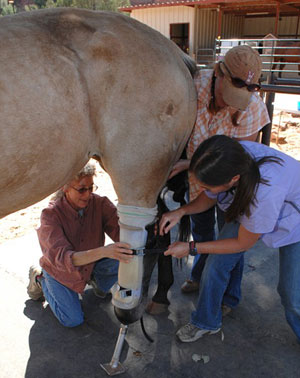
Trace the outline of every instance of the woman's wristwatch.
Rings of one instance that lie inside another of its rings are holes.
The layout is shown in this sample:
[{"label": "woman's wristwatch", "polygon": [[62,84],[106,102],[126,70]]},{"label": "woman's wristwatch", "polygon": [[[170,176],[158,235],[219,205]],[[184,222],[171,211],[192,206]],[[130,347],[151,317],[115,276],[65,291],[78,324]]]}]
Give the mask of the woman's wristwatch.
[{"label": "woman's wristwatch", "polygon": [[196,256],[198,253],[196,246],[196,245],[195,241],[190,241],[189,244],[189,255],[194,256]]}]

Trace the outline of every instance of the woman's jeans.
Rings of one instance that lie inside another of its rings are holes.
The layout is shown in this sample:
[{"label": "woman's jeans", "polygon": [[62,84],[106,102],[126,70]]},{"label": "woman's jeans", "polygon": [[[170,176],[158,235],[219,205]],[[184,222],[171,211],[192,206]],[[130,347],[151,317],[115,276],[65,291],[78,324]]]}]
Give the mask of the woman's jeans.
[{"label": "woman's jeans", "polygon": [[288,324],[290,325],[297,337],[300,343],[300,242],[279,248],[279,277],[278,292],[281,298],[281,302],[285,310],[285,314]]},{"label": "woman's jeans", "polygon": [[[241,297],[241,283],[243,268],[244,252],[240,253],[219,255],[209,255],[205,265],[200,283],[199,297],[196,309],[191,316],[191,323],[202,329],[215,330],[221,327],[222,319],[221,305],[224,304],[232,308],[237,306]],[[279,277],[278,292],[281,298],[281,302],[285,310],[285,315],[288,323],[293,330],[300,343],[300,242],[284,246],[279,248]],[[226,223],[223,228],[218,239],[223,239],[236,237],[238,233],[239,223]]]},{"label": "woman's jeans", "polygon": [[[43,277],[41,283],[45,298],[54,314],[62,325],[68,327],[74,327],[83,323],[84,319],[84,315],[81,306],[78,293],[68,288],[57,281],[44,270],[43,271]],[[93,277],[96,281],[98,288],[104,292],[108,292],[118,278],[118,261],[116,260],[106,258],[98,261],[95,265],[92,273]]]},{"label": "woman's jeans", "polygon": [[[232,308],[237,306],[241,298],[241,284],[244,262],[244,252],[231,254],[210,254],[207,259],[204,267],[200,283],[198,303],[196,309],[191,315],[191,323],[196,326],[202,329],[212,330],[216,330],[221,327],[222,321],[222,315],[221,306],[224,304]],[[239,223],[226,223],[223,228],[219,236],[218,240],[237,237],[239,227]]]}]

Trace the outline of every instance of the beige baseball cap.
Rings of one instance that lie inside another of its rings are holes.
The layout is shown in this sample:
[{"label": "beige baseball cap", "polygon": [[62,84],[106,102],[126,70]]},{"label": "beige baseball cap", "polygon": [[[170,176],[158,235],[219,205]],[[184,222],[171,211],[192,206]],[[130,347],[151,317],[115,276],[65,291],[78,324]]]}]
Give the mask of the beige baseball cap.
[{"label": "beige baseball cap", "polygon": [[224,63],[220,62],[220,68],[225,75],[222,86],[222,96],[225,103],[234,108],[240,110],[245,110],[249,104],[252,93],[246,86],[238,87],[232,82],[232,78],[237,78],[249,85],[254,84],[258,84],[261,73],[262,65],[261,59],[257,51],[247,45],[242,45],[231,48],[226,54],[224,58]]}]

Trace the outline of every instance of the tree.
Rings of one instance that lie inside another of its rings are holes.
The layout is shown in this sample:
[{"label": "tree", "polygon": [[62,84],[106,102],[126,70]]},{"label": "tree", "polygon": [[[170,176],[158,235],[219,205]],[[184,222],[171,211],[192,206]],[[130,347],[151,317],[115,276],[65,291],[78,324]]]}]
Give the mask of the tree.
[{"label": "tree", "polygon": [[[73,7],[90,9],[97,10],[118,11],[118,7],[122,7],[130,4],[128,0],[57,0],[55,3],[54,0],[47,0],[47,7]],[[34,0],[37,1],[45,1],[43,0]]]}]

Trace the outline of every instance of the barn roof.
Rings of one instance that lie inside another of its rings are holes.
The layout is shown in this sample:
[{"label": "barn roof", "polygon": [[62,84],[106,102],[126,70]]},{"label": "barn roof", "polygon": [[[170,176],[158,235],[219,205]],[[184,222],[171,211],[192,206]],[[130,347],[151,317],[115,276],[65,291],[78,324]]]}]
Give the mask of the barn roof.
[{"label": "barn roof", "polygon": [[266,1],[258,0],[177,0],[172,1],[162,0],[130,0],[130,6],[119,8],[122,11],[132,12],[132,10],[150,8],[177,6],[197,6],[200,8],[209,8],[222,10],[223,14],[231,14],[247,16],[275,16],[279,9],[281,16],[291,16],[300,15],[300,0],[296,1],[286,0],[264,0]]}]

